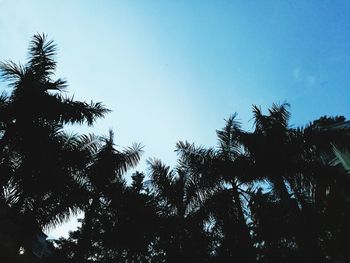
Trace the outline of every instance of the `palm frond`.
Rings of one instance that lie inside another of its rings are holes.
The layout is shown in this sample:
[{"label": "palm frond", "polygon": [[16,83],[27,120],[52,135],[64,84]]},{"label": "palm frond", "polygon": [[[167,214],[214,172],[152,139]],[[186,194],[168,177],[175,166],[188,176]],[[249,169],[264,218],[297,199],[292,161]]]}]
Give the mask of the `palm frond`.
[{"label": "palm frond", "polygon": [[48,77],[53,73],[56,68],[56,64],[55,57],[57,49],[55,44],[54,44],[53,40],[47,40],[47,35],[43,34],[34,35],[29,47],[29,59],[28,64],[31,71],[37,76],[44,79]]},{"label": "palm frond", "polygon": [[67,89],[67,84],[66,80],[60,78],[54,81],[49,81],[43,84],[44,89],[50,91],[61,91],[59,92],[65,91],[66,87]]},{"label": "palm frond", "polygon": [[180,160],[187,160],[187,162],[191,160],[195,160],[200,162],[204,162],[206,158],[207,159],[210,158],[214,158],[215,154],[215,150],[211,148],[207,149],[201,146],[197,146],[193,143],[189,143],[188,141],[182,142],[184,141],[180,141],[176,143],[176,147],[175,152],[180,156]]},{"label": "palm frond", "polygon": [[273,104],[270,110],[269,108],[270,117],[271,117],[276,121],[279,123],[283,124],[284,128],[288,126],[288,122],[290,118],[290,114],[289,107],[290,109],[290,104],[285,102],[280,105],[273,103]]},{"label": "palm frond", "polygon": [[1,198],[2,200],[3,198],[4,203],[10,207],[15,204],[18,203],[20,197],[22,193],[21,188],[18,184],[18,183],[13,180],[13,178],[9,178],[11,179],[2,187],[2,190],[0,194]]},{"label": "palm frond", "polygon": [[266,125],[266,118],[263,114],[261,108],[256,105],[253,105],[252,108],[254,124],[256,131],[260,131],[263,130]]},{"label": "palm frond", "polygon": [[9,81],[11,86],[15,86],[19,81],[23,79],[27,72],[27,69],[23,65],[14,63],[13,61],[8,61],[4,62],[0,62],[0,67],[1,77],[5,78],[3,79]]},{"label": "palm frond", "polygon": [[39,222],[42,227],[44,231],[49,231],[63,224],[68,222],[72,217],[75,217],[83,213],[83,210],[77,207],[71,207],[73,208],[65,207],[61,207],[63,208],[59,210],[57,208],[56,211],[50,211],[50,213],[47,213],[48,217],[47,218],[46,217],[44,222]]},{"label": "palm frond", "polygon": [[86,150],[92,155],[97,153],[102,144],[101,137],[94,134],[89,134],[87,135],[83,134],[85,135],[81,135],[79,139],[81,149],[84,150]]},{"label": "palm frond", "polygon": [[333,149],[335,156],[335,158],[331,161],[331,165],[336,165],[341,164],[348,173],[350,173],[350,153],[347,151],[342,151],[339,149],[334,145],[333,144]]},{"label": "palm frond", "polygon": [[135,143],[130,147],[124,148],[123,151],[118,154],[117,155],[118,170],[122,173],[126,172],[127,170],[136,166],[140,160],[141,156],[143,152],[143,146],[139,143]]},{"label": "palm frond", "polygon": [[226,120],[226,124],[224,128],[216,131],[219,143],[219,154],[223,157],[229,159],[231,159],[241,154],[242,148],[239,139],[241,132],[241,127],[240,122],[236,120],[237,114],[233,114]]},{"label": "palm frond", "polygon": [[105,108],[103,104],[99,102],[94,103],[94,102],[89,103],[77,101],[74,100],[73,97],[69,98],[64,98],[61,96],[56,94],[57,104],[58,109],[57,110],[60,115],[61,121],[65,123],[79,124],[86,123],[90,126],[94,123],[96,119],[104,117],[104,115],[110,111],[109,109]]},{"label": "palm frond", "polygon": [[150,179],[149,183],[153,189],[153,190],[157,191],[160,195],[165,197],[168,198],[168,196],[172,190],[173,173],[170,169],[170,167],[164,164],[158,159],[149,159],[147,160],[148,168],[148,172]]}]

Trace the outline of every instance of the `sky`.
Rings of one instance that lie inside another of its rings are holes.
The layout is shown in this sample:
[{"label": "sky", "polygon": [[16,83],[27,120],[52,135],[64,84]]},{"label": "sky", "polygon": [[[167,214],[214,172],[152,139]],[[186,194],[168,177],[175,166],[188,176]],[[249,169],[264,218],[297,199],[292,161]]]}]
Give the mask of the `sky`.
[{"label": "sky", "polygon": [[[292,115],[290,126],[301,126],[324,115],[343,115],[350,118],[350,1],[329,0],[285,1],[266,0],[262,1],[149,0],[138,1],[106,0],[102,1],[82,0],[31,0],[0,0],[0,61],[11,60],[25,63],[29,40],[36,33],[46,33],[58,46],[58,62],[57,77],[64,77],[69,83],[68,92],[77,99],[101,101],[113,112],[97,122],[93,129],[73,127],[71,131],[93,132],[99,134],[108,134],[109,128],[114,130],[118,147],[128,146],[135,142],[143,143],[145,152],[138,169],[142,171],[146,169],[146,159],[155,157],[172,166],[176,164],[175,143],[180,140],[187,140],[199,145],[216,146],[216,130],[224,126],[224,119],[236,112],[244,128],[249,129],[253,127],[251,108],[254,103],[265,110],[273,103],[290,102]],[[76,224],[74,219],[67,224],[50,232],[51,237],[65,236]],[[0,89],[10,91],[2,81]]]}]

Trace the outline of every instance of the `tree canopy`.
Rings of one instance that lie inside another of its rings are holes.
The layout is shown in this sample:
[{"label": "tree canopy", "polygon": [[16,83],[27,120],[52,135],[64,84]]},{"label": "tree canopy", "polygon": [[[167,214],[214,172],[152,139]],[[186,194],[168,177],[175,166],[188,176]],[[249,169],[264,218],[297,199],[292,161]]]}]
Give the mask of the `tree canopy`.
[{"label": "tree canopy", "polygon": [[[29,58],[24,65],[8,61],[0,63],[1,78],[8,83],[11,92],[0,95],[0,248],[4,262],[101,262],[252,262],[267,263],[312,262],[350,262],[350,202],[350,157],[350,124],[343,116],[323,116],[302,127],[291,127],[289,123],[291,114],[289,103],[274,104],[265,112],[258,106],[251,107],[255,126],[251,131],[244,130],[234,113],[226,119],[222,129],[217,130],[217,145],[213,147],[200,146],[186,141],[178,141],[175,150],[178,156],[177,166],[171,168],[158,159],[148,159],[148,170],[134,172],[129,183],[126,174],[136,167],[143,152],[141,143],[121,149],[115,145],[113,130],[106,136],[90,134],[68,134],[65,129],[67,124],[91,126],[110,111],[101,103],[78,101],[66,95],[67,85],[62,78],[55,79],[56,61],[56,45],[44,35],[36,34],[29,45]],[[67,238],[56,240],[45,240],[45,231],[62,223],[78,212],[85,213],[80,227]]]}]

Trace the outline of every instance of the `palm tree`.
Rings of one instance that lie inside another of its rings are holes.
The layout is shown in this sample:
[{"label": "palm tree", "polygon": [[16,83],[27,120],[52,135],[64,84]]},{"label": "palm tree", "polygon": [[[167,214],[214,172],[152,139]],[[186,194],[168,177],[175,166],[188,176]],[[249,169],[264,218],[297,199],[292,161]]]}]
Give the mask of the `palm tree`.
[{"label": "palm tree", "polygon": [[193,173],[201,176],[212,185],[221,185],[209,199],[206,205],[210,207],[212,217],[215,218],[216,229],[222,232],[223,238],[219,254],[222,254],[221,261],[237,258],[246,262],[256,262],[255,254],[250,232],[247,225],[247,220],[245,216],[246,211],[244,203],[247,191],[250,186],[250,178],[245,178],[245,171],[248,163],[245,156],[244,149],[239,139],[242,132],[240,124],[236,119],[236,113],[227,119],[225,127],[221,130],[217,130],[218,141],[218,145],[217,149],[209,149],[197,148],[192,144],[179,142],[177,145],[177,151],[188,161]]},{"label": "palm tree", "polygon": [[305,150],[304,159],[306,159],[308,165],[304,165],[309,169],[304,169],[302,173],[288,181],[297,197],[299,199],[305,200],[301,206],[304,217],[307,217],[313,227],[308,227],[308,232],[313,229],[318,237],[319,245],[322,248],[323,258],[330,258],[334,261],[341,260],[345,261],[349,260],[348,247],[343,245],[349,233],[346,222],[349,220],[349,204],[347,196],[349,196],[349,181],[346,169],[341,163],[339,150],[344,151],[349,148],[349,139],[350,134],[348,125],[343,116],[329,117],[325,116],[314,121],[303,129],[303,136],[305,139]]},{"label": "palm tree", "polygon": [[81,124],[85,123],[89,125],[109,111],[100,103],[92,103],[81,102],[62,95],[67,83],[61,79],[53,80],[56,67],[56,47],[52,41],[47,41],[46,35],[35,35],[30,45],[28,62],[24,65],[18,65],[11,61],[0,63],[1,77],[8,82],[11,89],[10,95],[2,94],[0,101],[1,134],[0,139],[0,168],[3,173],[0,181],[2,189],[2,202],[20,218],[15,220],[21,229],[22,235],[15,246],[15,254],[19,246],[29,247],[33,236],[45,227],[59,223],[67,219],[71,212],[75,212],[80,201],[82,191],[78,179],[81,175],[81,170],[89,156],[82,137],[76,136],[68,136],[63,130],[65,124]]},{"label": "palm tree", "polygon": [[250,170],[251,176],[257,179],[266,179],[270,181],[277,196],[285,206],[289,208],[291,213],[295,215],[299,220],[299,228],[294,228],[299,230],[295,235],[296,241],[304,260],[309,261],[320,260],[320,254],[318,250],[317,237],[309,228],[309,236],[306,231],[308,223],[302,220],[303,217],[299,208],[296,200],[292,197],[287,185],[288,179],[293,178],[299,173],[302,172],[302,168],[305,163],[303,159],[304,142],[298,131],[289,128],[288,123],[290,117],[290,113],[288,109],[289,105],[285,103],[281,105],[273,104],[268,115],[264,115],[259,107],[253,106],[255,130],[252,132],[245,132],[241,134],[241,141],[252,164]]},{"label": "palm tree", "polygon": [[[137,241],[140,236],[140,243],[149,241],[147,238],[143,240],[145,232],[139,229],[142,225],[142,221],[130,226],[130,216],[134,221],[137,215],[131,215],[132,211],[141,207],[149,207],[146,200],[138,197],[137,193],[128,189],[123,175],[131,168],[135,167],[139,160],[142,152],[142,148],[138,143],[121,151],[115,149],[113,132],[111,130],[108,138],[102,138],[102,144],[93,155],[92,161],[85,169],[86,176],[84,186],[88,194],[88,197],[85,203],[84,210],[85,217],[82,221],[82,227],[72,237],[77,243],[73,250],[74,254],[73,260],[77,262],[101,261],[106,262],[120,260],[133,257],[143,249],[147,249],[147,244],[141,246]],[[147,221],[147,216],[138,219]],[[141,232],[134,234],[137,227]],[[135,248],[139,245],[138,249]]]},{"label": "palm tree", "polygon": [[327,192],[327,185],[340,176],[338,171],[334,167],[330,167],[325,158],[332,150],[332,143],[338,143],[343,144],[349,138],[347,133],[342,132],[338,133],[326,131],[320,127],[340,120],[328,118],[321,118],[304,128],[290,128],[288,124],[290,114],[288,104],[278,105],[274,104],[267,115],[263,114],[260,108],[253,106],[255,125],[255,131],[242,133],[240,138],[251,161],[250,173],[258,179],[267,179],[272,185],[277,198],[289,209],[289,216],[295,217],[290,221],[294,222],[294,235],[302,260],[310,262],[321,262],[325,257],[321,250],[320,239],[321,229],[319,213],[325,208],[319,205],[321,200],[317,200]]},{"label": "palm tree", "polygon": [[165,253],[165,261],[168,262],[207,262],[210,258],[210,245],[208,233],[205,229],[209,219],[202,204],[204,204],[211,193],[216,186],[211,184],[202,177],[197,174],[192,173],[186,160],[180,157],[178,166],[173,170],[157,159],[148,159],[150,180],[147,183],[151,188],[159,207],[160,215],[159,249]]}]

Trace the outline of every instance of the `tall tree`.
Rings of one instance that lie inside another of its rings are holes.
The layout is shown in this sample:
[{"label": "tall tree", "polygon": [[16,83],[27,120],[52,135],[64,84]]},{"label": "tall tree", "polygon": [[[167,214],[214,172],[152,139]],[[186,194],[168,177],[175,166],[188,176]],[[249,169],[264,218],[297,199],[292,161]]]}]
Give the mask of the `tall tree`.
[{"label": "tall tree", "polygon": [[317,223],[320,219],[310,197],[310,191],[315,191],[319,193],[322,188],[337,177],[339,173],[324,160],[324,155],[331,151],[333,142],[344,141],[349,136],[344,133],[334,133],[326,132],[320,129],[320,124],[328,123],[327,119],[321,119],[306,128],[293,128],[289,127],[288,121],[290,117],[289,104],[278,105],[274,104],[270,110],[268,115],[264,115],[259,107],[253,106],[255,125],[255,131],[242,133],[241,140],[245,148],[252,163],[250,171],[253,177],[267,179],[272,185],[277,198],[289,209],[285,212],[291,217],[295,217],[290,221],[295,225],[291,227],[295,230],[293,234],[298,248],[298,252],[302,260],[310,262],[321,262],[326,258],[321,249],[319,227]]},{"label": "tall tree", "polygon": [[103,138],[103,142],[101,146],[94,155],[93,160],[90,165],[86,168],[87,179],[85,184],[89,197],[84,209],[85,215],[80,229],[72,234],[68,241],[61,240],[60,244],[60,249],[57,254],[70,262],[150,262],[150,256],[153,252],[151,247],[154,240],[155,230],[157,219],[154,202],[151,197],[144,193],[143,180],[142,175],[138,173],[133,176],[134,180],[132,186],[127,186],[123,174],[138,163],[142,149],[141,145],[136,144],[132,147],[120,151],[115,148],[112,131],[108,138]]},{"label": "tall tree", "polygon": [[191,172],[188,166],[187,160],[180,158],[178,166],[173,170],[156,159],[149,160],[150,179],[149,183],[157,201],[160,213],[159,247],[165,254],[165,262],[194,262],[198,261],[203,262],[207,262],[210,258],[210,246],[209,237],[205,227],[208,222],[208,217],[202,205],[207,199],[213,189],[213,185],[209,185],[203,178]]},{"label": "tall tree", "polygon": [[20,230],[20,234],[15,237],[14,254],[18,253],[18,248],[22,246],[29,250],[33,239],[43,228],[57,224],[68,218],[72,211],[77,211],[81,190],[78,178],[82,167],[84,167],[88,153],[82,144],[84,140],[79,137],[67,135],[63,130],[65,124],[81,124],[86,123],[91,126],[96,119],[104,116],[109,111],[100,103],[89,103],[78,101],[63,95],[67,83],[61,79],[53,79],[56,67],[56,47],[52,41],[48,41],[46,35],[37,35],[33,37],[29,47],[29,57],[26,65],[16,64],[11,61],[4,62],[0,64],[1,77],[8,82],[11,89],[10,95],[3,94],[1,98],[0,115],[1,121],[0,154],[1,186],[3,190],[2,197],[3,204],[10,212],[5,216],[15,215],[13,219]]},{"label": "tall tree", "polygon": [[212,216],[215,220],[215,229],[220,232],[223,237],[217,252],[222,256],[221,261],[229,261],[234,258],[238,258],[247,262],[256,262],[254,249],[246,219],[245,192],[249,188],[250,178],[244,178],[247,163],[243,147],[239,139],[242,130],[240,124],[236,119],[236,113],[227,119],[224,128],[217,131],[218,145],[217,149],[205,149],[200,147],[196,147],[192,144],[179,142],[177,145],[179,153],[189,162],[192,172],[202,176],[205,181],[211,185],[220,185],[221,187],[217,188],[207,203],[210,208]]}]

